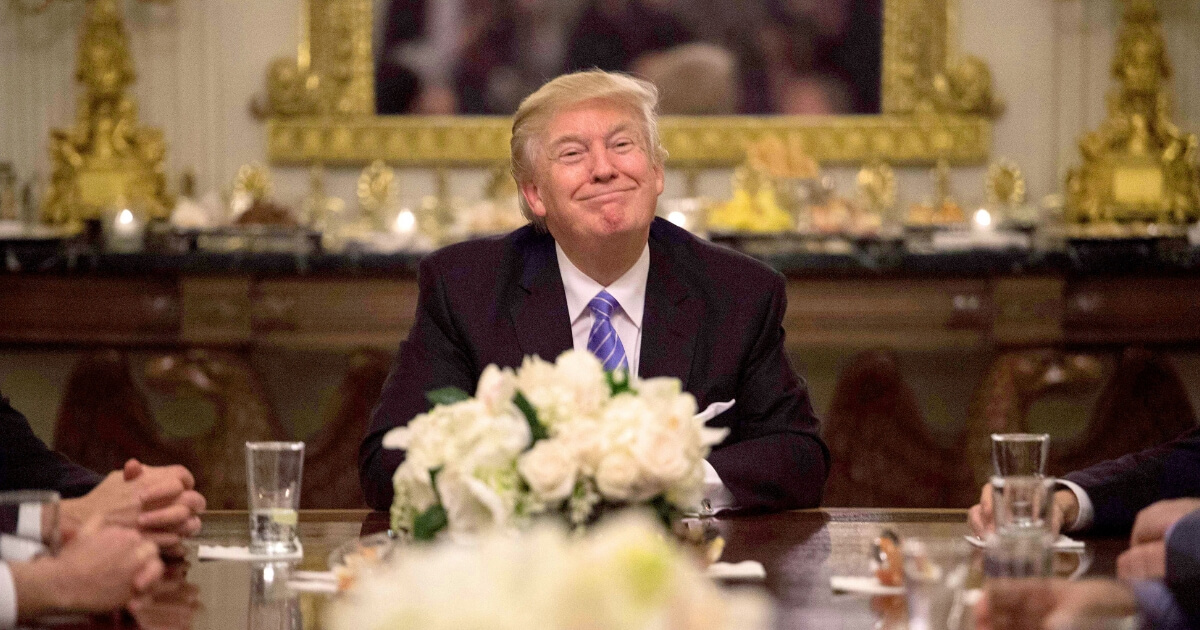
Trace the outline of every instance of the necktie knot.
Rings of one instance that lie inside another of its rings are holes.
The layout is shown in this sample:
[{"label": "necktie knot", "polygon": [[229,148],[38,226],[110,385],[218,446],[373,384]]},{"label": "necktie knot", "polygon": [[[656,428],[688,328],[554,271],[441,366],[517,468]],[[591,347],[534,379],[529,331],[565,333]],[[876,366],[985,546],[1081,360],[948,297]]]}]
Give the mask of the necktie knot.
[{"label": "necktie knot", "polygon": [[589,307],[597,318],[610,319],[613,311],[618,305],[617,300],[610,294],[606,291],[602,289],[589,303]]}]

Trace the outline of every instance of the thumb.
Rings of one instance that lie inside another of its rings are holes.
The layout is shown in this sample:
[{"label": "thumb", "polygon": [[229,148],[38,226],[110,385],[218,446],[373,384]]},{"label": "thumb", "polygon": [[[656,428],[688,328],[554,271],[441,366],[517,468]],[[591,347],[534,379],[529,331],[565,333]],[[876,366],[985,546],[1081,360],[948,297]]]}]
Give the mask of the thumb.
[{"label": "thumb", "polygon": [[132,458],[125,463],[123,471],[125,481],[131,481],[141,475],[143,471],[143,466],[139,460]]}]

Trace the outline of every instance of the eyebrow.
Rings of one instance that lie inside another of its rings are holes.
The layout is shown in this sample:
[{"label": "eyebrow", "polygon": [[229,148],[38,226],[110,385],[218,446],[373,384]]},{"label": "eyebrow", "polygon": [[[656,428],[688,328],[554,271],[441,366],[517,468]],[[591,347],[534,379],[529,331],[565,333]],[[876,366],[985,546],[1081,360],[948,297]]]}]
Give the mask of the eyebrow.
[{"label": "eyebrow", "polygon": [[[552,150],[564,144],[575,142],[586,145],[587,142],[585,137],[575,134],[566,134],[555,139],[547,145],[547,150]],[[623,132],[629,132],[631,127],[636,127],[628,122],[621,122],[610,129],[605,135],[606,140]]]}]

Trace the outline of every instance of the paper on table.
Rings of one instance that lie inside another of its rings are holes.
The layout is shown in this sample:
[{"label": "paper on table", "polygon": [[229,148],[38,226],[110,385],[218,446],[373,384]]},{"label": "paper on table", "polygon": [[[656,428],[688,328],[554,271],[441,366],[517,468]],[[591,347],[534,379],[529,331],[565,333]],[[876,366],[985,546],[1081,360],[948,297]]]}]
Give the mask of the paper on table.
[{"label": "paper on table", "polygon": [[707,574],[710,578],[720,580],[765,580],[765,569],[762,564],[756,561],[749,560],[736,563],[717,562],[710,565],[707,570]]},{"label": "paper on table", "polygon": [[882,585],[875,576],[830,576],[831,589],[835,592],[846,593],[855,593],[871,595],[904,595],[904,588],[899,586]]},{"label": "paper on table", "polygon": [[253,561],[264,562],[298,560],[303,558],[303,548],[301,547],[295,552],[283,554],[252,553],[246,546],[234,546],[200,545],[198,551],[198,560],[207,560]]},{"label": "paper on table", "polygon": [[287,586],[294,591],[298,592],[321,593],[333,594],[338,592],[338,581],[334,571],[292,571]]},{"label": "paper on table", "polygon": [[[1061,551],[1083,551],[1085,548],[1085,542],[1070,538],[1064,534],[1060,534],[1053,544],[1053,549]],[[964,537],[971,545],[981,548],[985,548],[988,546],[986,541],[975,535],[965,535]]]}]

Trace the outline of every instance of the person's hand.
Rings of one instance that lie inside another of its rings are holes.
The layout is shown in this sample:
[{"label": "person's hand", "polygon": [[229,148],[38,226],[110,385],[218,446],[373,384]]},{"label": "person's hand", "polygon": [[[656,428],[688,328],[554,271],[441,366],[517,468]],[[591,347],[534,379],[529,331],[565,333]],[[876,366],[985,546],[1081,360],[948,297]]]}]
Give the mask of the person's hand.
[{"label": "person's hand", "polygon": [[128,605],[127,609],[139,628],[146,630],[190,630],[193,626],[194,618],[201,608],[198,588],[187,581],[186,577],[189,566],[185,561],[167,564],[163,577],[145,593],[135,597]]},{"label": "person's hand", "polygon": [[1135,597],[1129,588],[1119,582],[1099,579],[1071,582],[1060,579],[1028,579],[1012,580],[998,579],[990,582],[983,598],[976,608],[976,629],[981,630],[1054,630],[1058,628],[1085,627],[1077,624],[1082,620],[1125,617],[1134,614],[1137,609]]},{"label": "person's hand", "polygon": [[[993,486],[989,483],[983,486],[978,504],[971,507],[968,513],[968,521],[976,535],[983,539],[995,530],[993,496]],[[1053,504],[1051,510],[1051,533],[1057,535],[1065,524],[1074,523],[1077,518],[1079,509],[1078,501],[1073,492],[1063,489],[1055,492]]]},{"label": "person's hand", "polygon": [[165,571],[156,546],[133,529],[103,524],[103,515],[98,514],[89,519],[55,557],[42,557],[28,563],[16,563],[10,566],[17,590],[18,614],[24,620],[52,612],[66,611],[93,612],[111,611],[124,605],[136,595],[145,592]]},{"label": "person's hand", "polygon": [[136,528],[161,547],[167,549],[176,547],[182,539],[195,534],[201,527],[199,516],[207,506],[204,497],[194,490],[194,478],[188,470],[181,466],[154,467],[144,465],[132,458],[121,471],[112,472],[95,488],[85,496],[75,499],[64,500],[60,505],[60,526],[64,540],[69,540],[79,525],[94,515],[102,515],[107,523]]},{"label": "person's hand", "polygon": [[1117,566],[1117,576],[1124,580],[1147,579],[1162,579],[1165,575],[1166,553],[1166,533],[1177,521],[1200,508],[1200,499],[1186,498],[1160,501],[1149,506],[1139,512],[1135,520],[1130,540],[1130,548],[1118,557]]}]

